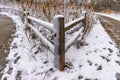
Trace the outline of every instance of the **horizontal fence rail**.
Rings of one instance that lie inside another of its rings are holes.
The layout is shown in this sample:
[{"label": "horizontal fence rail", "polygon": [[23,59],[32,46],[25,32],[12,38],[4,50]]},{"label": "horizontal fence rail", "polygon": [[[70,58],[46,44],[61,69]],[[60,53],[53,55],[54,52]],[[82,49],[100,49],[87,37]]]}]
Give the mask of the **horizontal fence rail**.
[{"label": "horizontal fence rail", "polygon": [[50,23],[39,19],[33,18],[35,17],[28,16],[27,18],[41,25],[42,26],[43,26],[49,30],[55,32],[55,29],[53,28],[53,24]]},{"label": "horizontal fence rail", "polygon": [[82,21],[84,21],[85,17],[83,16],[71,22],[65,24],[65,31],[66,31],[73,27]]}]

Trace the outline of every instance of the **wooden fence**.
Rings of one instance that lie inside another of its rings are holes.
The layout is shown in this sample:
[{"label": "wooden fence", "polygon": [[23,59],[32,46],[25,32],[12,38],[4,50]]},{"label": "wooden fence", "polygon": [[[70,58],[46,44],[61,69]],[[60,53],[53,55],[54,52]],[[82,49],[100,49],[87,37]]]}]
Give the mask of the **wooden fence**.
[{"label": "wooden fence", "polygon": [[[35,18],[31,16],[28,15],[30,14],[26,12],[25,15],[25,21],[26,27],[27,25],[30,29],[34,30],[33,31],[44,45],[45,46],[52,52],[55,57],[54,59],[55,63],[55,67],[59,69],[60,71],[64,70],[65,62],[65,53],[78,38],[82,38],[83,33],[84,35],[86,20],[86,14],[85,12],[85,16],[83,16],[75,20],[74,20],[71,22],[65,24],[64,21],[64,16],[60,15],[55,16],[53,20],[53,24],[39,19]],[[50,31],[55,33],[54,42],[54,44],[53,44],[46,38],[36,29],[32,23],[33,22],[38,23],[40,25],[49,30],[50,30]],[[65,32],[69,30],[75,26],[76,25],[80,23],[81,21],[84,25],[85,26],[81,26],[81,27],[70,40],[67,41],[65,45]]]},{"label": "wooden fence", "polygon": [[[56,68],[57,68],[61,71],[64,70],[65,62],[65,54],[67,51],[73,44],[78,38],[82,38],[84,34],[85,34],[88,27],[87,25],[86,27],[87,16],[86,18],[86,13],[84,14],[85,15],[77,19],[65,24],[64,21],[64,16],[60,15],[54,17],[53,22],[53,24],[42,20],[36,18],[29,15],[29,12],[25,12],[17,10],[11,9],[5,8],[7,9],[0,9],[0,10],[4,12],[11,11],[12,11],[12,13],[20,15],[22,14],[22,19],[25,21],[23,21],[26,25],[27,26],[32,30],[44,45],[45,46],[52,52],[55,57],[54,59],[55,63],[56,64],[54,64]],[[38,24],[51,31],[52,33],[53,31],[55,35],[54,40],[54,44],[53,44],[38,31],[34,26],[35,25],[31,23],[33,22],[38,23]],[[74,36],[65,43],[65,32],[69,30],[78,24],[82,22],[83,25],[79,27],[81,28],[76,32]]]}]

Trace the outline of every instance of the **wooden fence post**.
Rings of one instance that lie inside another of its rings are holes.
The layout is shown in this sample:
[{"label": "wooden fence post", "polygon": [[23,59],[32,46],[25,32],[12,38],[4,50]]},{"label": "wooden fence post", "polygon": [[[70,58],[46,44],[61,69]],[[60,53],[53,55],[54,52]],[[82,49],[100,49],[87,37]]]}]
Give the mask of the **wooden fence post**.
[{"label": "wooden fence post", "polygon": [[87,13],[84,14],[85,18],[83,22],[84,30],[83,31],[85,34],[87,27]]},{"label": "wooden fence post", "polygon": [[30,15],[30,13],[26,11],[24,14],[24,22],[27,26],[27,23],[31,24],[32,23],[30,19],[26,18]]},{"label": "wooden fence post", "polygon": [[59,69],[60,71],[64,70],[65,62],[65,37],[64,24],[64,16],[60,15],[56,16],[55,15],[53,22],[55,23],[53,23],[56,30],[56,33],[54,43],[54,50],[55,58],[54,59],[55,63],[55,67]]},{"label": "wooden fence post", "polygon": [[87,16],[87,13],[84,14],[85,19],[84,20],[84,24],[83,22],[85,29],[87,24],[86,22],[87,18],[86,20]]}]

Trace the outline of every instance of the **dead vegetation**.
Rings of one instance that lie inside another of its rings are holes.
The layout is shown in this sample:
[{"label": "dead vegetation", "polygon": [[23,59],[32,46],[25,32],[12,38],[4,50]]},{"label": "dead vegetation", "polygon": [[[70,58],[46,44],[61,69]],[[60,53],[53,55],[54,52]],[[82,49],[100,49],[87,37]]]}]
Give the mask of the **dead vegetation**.
[{"label": "dead vegetation", "polygon": [[[69,17],[70,20],[72,15],[72,20],[75,18],[77,18],[81,16],[82,11],[82,7],[76,4],[75,2],[71,3],[64,3],[63,1],[53,0],[39,1],[35,0],[37,1],[29,0],[21,0],[20,2],[22,9],[26,11],[30,11],[32,16],[33,14],[35,17],[44,19],[50,22],[51,22],[53,17],[56,15],[61,14],[59,15],[63,15],[67,18]],[[67,19],[64,21],[68,22],[69,20]]]}]

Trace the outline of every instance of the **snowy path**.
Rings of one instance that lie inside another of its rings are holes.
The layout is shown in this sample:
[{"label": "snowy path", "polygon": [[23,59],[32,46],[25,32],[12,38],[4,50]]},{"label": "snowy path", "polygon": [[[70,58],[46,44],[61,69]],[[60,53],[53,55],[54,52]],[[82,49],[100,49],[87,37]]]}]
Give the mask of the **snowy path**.
[{"label": "snowy path", "polygon": [[[8,55],[6,53],[9,53],[7,51],[9,51],[10,40],[12,38],[11,35],[12,35],[14,29],[14,23],[12,22],[11,18],[8,17],[3,15],[0,15],[0,73],[3,69],[5,67],[6,64],[5,59],[6,56]],[[0,78],[1,78],[1,75],[0,75]],[[8,50],[6,51],[6,50]]]},{"label": "snowy path", "polygon": [[120,47],[120,21],[115,19],[111,17],[111,18],[107,16],[102,15],[98,15],[98,16],[101,20],[101,22],[103,26],[111,37],[115,40],[119,47]]}]

